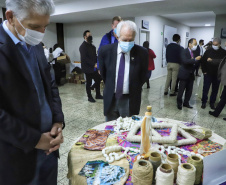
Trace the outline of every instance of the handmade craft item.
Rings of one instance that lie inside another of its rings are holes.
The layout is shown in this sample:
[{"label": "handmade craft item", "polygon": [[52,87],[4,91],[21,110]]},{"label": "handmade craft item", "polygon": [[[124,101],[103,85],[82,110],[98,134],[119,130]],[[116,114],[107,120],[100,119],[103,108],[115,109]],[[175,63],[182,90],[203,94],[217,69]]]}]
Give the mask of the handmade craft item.
[{"label": "handmade craft item", "polygon": [[162,161],[161,160],[161,154],[157,152],[151,152],[149,159],[149,160],[151,163],[153,167],[153,181],[155,181],[156,171],[159,166],[160,166]]},{"label": "handmade craft item", "polygon": [[188,163],[184,163],[184,164],[179,165],[178,169],[177,178],[177,184],[180,185],[194,185],[195,181],[196,169],[193,165]]},{"label": "handmade craft item", "polygon": [[198,127],[194,128],[184,128],[185,132],[186,131],[196,138],[200,139],[201,140],[210,138],[212,135],[212,131],[209,129],[201,127],[200,128]]},{"label": "handmade craft item", "polygon": [[143,160],[138,160],[134,163],[133,167],[132,176],[132,181],[134,185],[151,185],[153,180],[153,169],[152,165],[149,161]]},{"label": "handmade craft item", "polygon": [[171,166],[174,171],[174,179],[175,181],[177,177],[177,173],[179,164],[178,155],[176,154],[168,154],[166,162]]},{"label": "handmade craft item", "polygon": [[[152,123],[152,128],[151,132],[152,134],[152,138],[150,135],[152,142],[163,144],[166,143],[175,143],[177,139],[178,128],[177,124],[156,123]],[[135,127],[132,127],[127,136],[127,140],[133,142],[141,142],[141,136],[137,135],[136,135],[138,131],[141,127],[141,125],[139,124],[135,125],[133,126]],[[171,128],[171,131],[170,136],[165,136],[163,137],[156,131],[153,129],[161,129],[164,128]]]},{"label": "handmade craft item", "polygon": [[203,161],[200,157],[196,156],[192,156],[188,158],[187,162],[195,166],[196,170],[196,173],[195,184],[199,184],[201,181],[203,170]]},{"label": "handmade craft item", "polygon": [[173,185],[174,177],[174,172],[170,165],[168,164],[163,164],[157,168],[156,175],[156,185]]},{"label": "handmade craft item", "polygon": [[150,106],[147,107],[147,113],[146,111],[145,116],[142,122],[141,127],[141,139],[140,154],[144,156],[144,158],[148,158],[150,156],[151,140],[151,119],[152,111],[151,113],[152,107]]},{"label": "handmade craft item", "polygon": [[119,117],[116,121],[116,127],[114,127],[114,131],[118,133],[128,131],[135,125],[137,124],[141,124],[141,121],[139,120],[135,120],[127,117],[125,118]]},{"label": "handmade craft item", "polygon": [[[105,157],[107,162],[111,163],[115,161],[115,160],[119,160],[123,158],[127,157],[127,153],[130,151],[134,152],[134,154],[141,152],[137,149],[127,147],[125,148],[121,146],[109,146],[111,147],[107,147],[104,149],[102,151],[103,156]],[[122,152],[120,151],[124,150],[124,153],[120,155],[117,153],[115,152]]]}]

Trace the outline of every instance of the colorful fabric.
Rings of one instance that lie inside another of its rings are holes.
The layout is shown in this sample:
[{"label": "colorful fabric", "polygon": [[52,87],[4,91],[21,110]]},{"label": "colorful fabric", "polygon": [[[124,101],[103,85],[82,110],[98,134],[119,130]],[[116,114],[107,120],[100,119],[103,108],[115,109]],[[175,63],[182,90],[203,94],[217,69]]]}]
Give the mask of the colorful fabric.
[{"label": "colorful fabric", "polygon": [[105,130],[115,131],[114,130],[114,125],[106,125]]},{"label": "colorful fabric", "polygon": [[124,168],[118,166],[112,165],[110,165],[106,162],[99,160],[97,161],[88,161],[79,173],[79,175],[81,175],[87,177],[87,185],[91,185],[95,184],[102,185],[112,185],[120,181],[121,178],[125,175],[125,171]]},{"label": "colorful fabric", "polygon": [[109,130],[100,131],[96,130],[88,130],[80,139],[77,143],[85,143],[84,148],[90,150],[101,150],[105,148],[106,141],[111,131]]}]

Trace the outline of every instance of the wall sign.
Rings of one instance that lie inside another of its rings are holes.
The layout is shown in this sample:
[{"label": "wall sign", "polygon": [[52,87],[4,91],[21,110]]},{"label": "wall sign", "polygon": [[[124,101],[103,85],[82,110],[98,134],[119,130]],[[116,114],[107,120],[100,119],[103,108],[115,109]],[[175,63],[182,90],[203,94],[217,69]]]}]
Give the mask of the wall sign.
[{"label": "wall sign", "polygon": [[149,21],[142,20],[142,28],[145,29],[149,29]]},{"label": "wall sign", "polygon": [[226,28],[222,28],[221,31],[221,38],[226,38]]}]

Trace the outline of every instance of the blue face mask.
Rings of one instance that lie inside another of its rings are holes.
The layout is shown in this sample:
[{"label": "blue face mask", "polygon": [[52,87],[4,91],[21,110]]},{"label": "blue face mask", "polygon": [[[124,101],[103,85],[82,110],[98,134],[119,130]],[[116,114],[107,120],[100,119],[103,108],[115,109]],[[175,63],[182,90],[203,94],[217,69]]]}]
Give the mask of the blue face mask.
[{"label": "blue face mask", "polygon": [[113,31],[115,34],[116,36],[117,34],[117,29],[116,27]]},{"label": "blue face mask", "polygon": [[134,41],[129,42],[125,42],[121,41],[119,43],[121,48],[123,52],[127,53],[128,52],[132,49],[134,45]]}]

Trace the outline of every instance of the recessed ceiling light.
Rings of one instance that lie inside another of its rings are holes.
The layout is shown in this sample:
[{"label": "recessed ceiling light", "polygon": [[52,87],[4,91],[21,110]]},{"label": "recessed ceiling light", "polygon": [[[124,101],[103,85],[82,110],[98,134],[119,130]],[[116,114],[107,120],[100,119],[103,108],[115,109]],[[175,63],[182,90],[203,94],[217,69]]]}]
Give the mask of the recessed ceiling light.
[{"label": "recessed ceiling light", "polygon": [[205,24],[205,26],[211,26],[211,24]]}]

